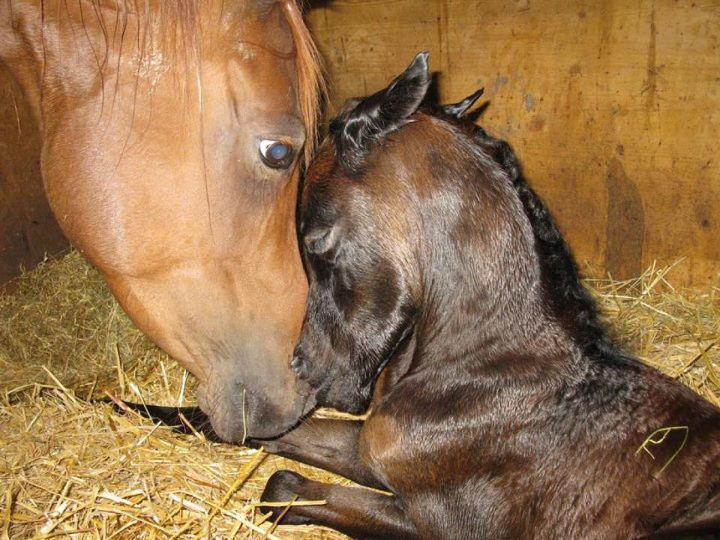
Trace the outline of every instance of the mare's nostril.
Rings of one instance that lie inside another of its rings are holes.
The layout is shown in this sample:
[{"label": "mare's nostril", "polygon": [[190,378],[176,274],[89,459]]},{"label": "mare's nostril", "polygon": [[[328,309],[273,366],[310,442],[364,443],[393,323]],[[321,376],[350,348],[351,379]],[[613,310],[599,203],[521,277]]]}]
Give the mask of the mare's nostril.
[{"label": "mare's nostril", "polygon": [[291,361],[290,366],[297,376],[302,379],[307,379],[308,375],[308,366],[303,354],[299,351],[296,351]]}]

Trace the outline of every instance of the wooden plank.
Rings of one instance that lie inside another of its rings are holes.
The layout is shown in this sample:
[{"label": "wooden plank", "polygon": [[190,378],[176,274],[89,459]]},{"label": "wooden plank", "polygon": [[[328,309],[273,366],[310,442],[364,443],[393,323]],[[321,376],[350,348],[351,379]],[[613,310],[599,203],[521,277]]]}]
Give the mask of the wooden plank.
[{"label": "wooden plank", "polygon": [[311,23],[328,66],[333,90],[333,104],[337,106],[350,97],[367,94],[385,85],[389,77],[403,69],[419,50],[438,51],[440,36],[438,24],[440,10],[437,2],[418,2],[414,0],[372,0],[361,2],[334,0],[325,7],[311,11]]},{"label": "wooden plank", "polygon": [[328,65],[335,88],[333,103],[380,88],[419,50],[430,49],[432,68],[440,70],[440,95],[453,101],[484,85],[490,104],[481,121],[490,131],[509,140],[520,155],[530,181],[547,200],[580,260],[620,278],[635,274],[655,260],[664,265],[686,256],[683,272],[673,275],[677,283],[706,284],[720,279],[720,99],[720,1],[631,1],[574,2],[557,0],[475,1],[451,0],[330,0],[310,13],[310,21]]}]

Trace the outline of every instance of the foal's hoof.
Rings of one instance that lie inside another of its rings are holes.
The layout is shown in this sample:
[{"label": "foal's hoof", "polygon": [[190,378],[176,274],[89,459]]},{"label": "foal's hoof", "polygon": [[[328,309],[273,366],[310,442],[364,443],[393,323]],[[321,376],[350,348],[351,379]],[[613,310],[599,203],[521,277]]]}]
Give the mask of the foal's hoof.
[{"label": "foal's hoof", "polygon": [[290,501],[294,498],[299,496],[299,489],[306,480],[303,476],[291,470],[281,470],[274,473],[267,481],[265,488],[261,497],[261,501],[266,502],[272,501],[275,502],[281,502]]},{"label": "foal's hoof", "polygon": [[[263,502],[290,502],[299,499],[301,495],[300,491],[302,486],[306,480],[302,475],[289,470],[281,470],[274,473],[268,480],[260,499]],[[308,522],[299,513],[300,508],[291,508],[286,512],[287,506],[260,506],[260,511],[264,513],[270,512],[272,516],[270,519],[274,521],[283,515],[281,523],[286,524],[304,524]]]}]

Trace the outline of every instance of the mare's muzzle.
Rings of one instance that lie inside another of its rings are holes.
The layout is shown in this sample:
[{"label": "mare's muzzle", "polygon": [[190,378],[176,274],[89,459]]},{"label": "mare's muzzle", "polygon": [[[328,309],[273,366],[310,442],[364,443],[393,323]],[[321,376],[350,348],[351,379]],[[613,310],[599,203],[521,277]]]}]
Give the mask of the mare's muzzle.
[{"label": "mare's muzzle", "polygon": [[284,390],[279,397],[276,392],[268,392],[262,395],[249,390],[241,382],[232,379],[211,385],[204,385],[199,388],[198,401],[201,408],[207,415],[214,431],[223,441],[240,443],[249,438],[260,439],[277,437],[291,429],[315,408],[316,401],[315,396],[307,384],[299,382],[294,390]]}]

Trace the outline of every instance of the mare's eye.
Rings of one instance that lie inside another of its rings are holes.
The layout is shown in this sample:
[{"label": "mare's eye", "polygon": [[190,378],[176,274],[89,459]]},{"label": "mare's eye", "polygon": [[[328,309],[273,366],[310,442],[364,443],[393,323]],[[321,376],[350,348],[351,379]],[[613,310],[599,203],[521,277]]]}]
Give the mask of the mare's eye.
[{"label": "mare's eye", "polygon": [[259,144],[259,150],[260,156],[264,164],[273,169],[286,169],[292,164],[295,153],[293,147],[288,143],[276,140],[262,139]]}]

